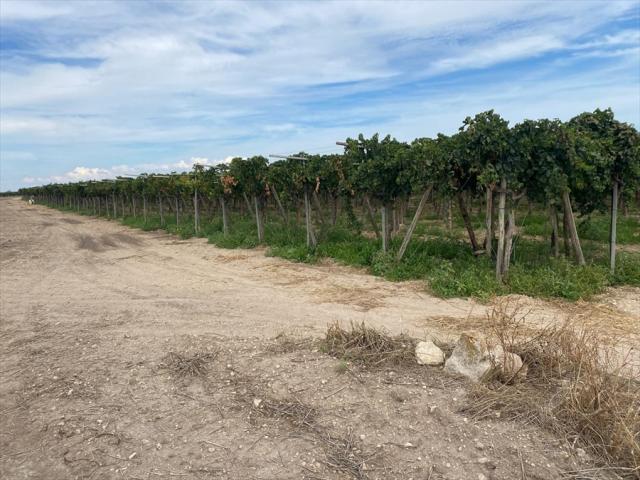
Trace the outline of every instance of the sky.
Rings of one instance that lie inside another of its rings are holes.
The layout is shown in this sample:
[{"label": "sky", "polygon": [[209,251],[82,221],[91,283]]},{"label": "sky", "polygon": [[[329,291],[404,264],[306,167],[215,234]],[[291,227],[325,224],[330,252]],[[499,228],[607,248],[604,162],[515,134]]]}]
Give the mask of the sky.
[{"label": "sky", "polygon": [[430,1],[243,2],[203,1],[56,1],[0,0],[0,190],[12,190],[26,186],[148,172],[185,171],[195,163],[214,164],[234,156],[340,152],[334,142],[360,134],[390,134],[401,140],[455,133],[466,117],[492,108],[513,124],[527,118],[570,118],[583,111],[612,107],[618,119],[640,126],[640,1]]}]

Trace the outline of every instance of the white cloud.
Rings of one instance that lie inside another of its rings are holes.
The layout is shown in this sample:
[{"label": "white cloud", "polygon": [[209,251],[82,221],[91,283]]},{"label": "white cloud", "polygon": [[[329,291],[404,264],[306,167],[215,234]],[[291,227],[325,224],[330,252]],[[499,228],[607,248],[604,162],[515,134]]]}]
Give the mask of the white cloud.
[{"label": "white cloud", "polygon": [[38,2],[22,0],[3,0],[0,4],[0,19],[4,21],[13,20],[39,20],[52,18],[69,14],[72,10],[69,6],[59,2]]},{"label": "white cloud", "polygon": [[579,43],[571,48],[578,49],[585,49],[597,47],[601,47],[625,45],[629,45],[636,46],[640,44],[640,30],[623,30],[614,34],[607,34],[591,41]]},{"label": "white cloud", "polygon": [[137,175],[141,173],[162,173],[190,171],[194,165],[204,165],[212,166],[221,163],[228,162],[231,158],[226,158],[223,160],[213,160],[203,157],[193,157],[187,160],[182,160],[172,163],[144,163],[132,165],[121,164],[106,168],[100,167],[94,167],[76,166],[71,170],[59,175],[39,176],[23,176],[22,181],[28,184],[57,183],[63,183],[92,180],[110,179],[126,175]]},{"label": "white cloud", "polygon": [[62,183],[75,182],[89,180],[99,180],[113,177],[109,169],[85,167],[79,166],[70,171],[60,175],[44,176],[27,176],[23,178],[23,181],[28,184],[57,183]]},{"label": "white cloud", "polygon": [[263,129],[267,132],[278,133],[294,131],[298,128],[295,124],[291,123],[284,123],[280,124],[269,124],[264,126]]},{"label": "white cloud", "polygon": [[508,61],[524,58],[529,58],[564,47],[564,41],[552,35],[533,35],[520,38],[502,38],[497,41],[488,42],[464,48],[464,52],[456,56],[441,59],[433,63],[431,70],[434,73],[441,73],[459,70],[463,68],[469,69],[485,67]]},{"label": "white cloud", "polygon": [[57,126],[55,122],[45,118],[33,117],[19,117],[15,118],[4,116],[0,118],[0,134],[5,135],[17,134],[21,133],[36,134],[40,133],[45,134],[55,132]]}]

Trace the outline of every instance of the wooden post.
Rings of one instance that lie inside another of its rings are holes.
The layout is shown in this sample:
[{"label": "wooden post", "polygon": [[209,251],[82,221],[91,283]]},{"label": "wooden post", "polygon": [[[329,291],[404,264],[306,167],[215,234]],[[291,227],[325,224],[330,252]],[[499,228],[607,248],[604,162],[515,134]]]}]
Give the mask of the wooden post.
[{"label": "wooden post", "polygon": [[163,204],[162,199],[160,195],[158,195],[157,199],[159,211],[160,219],[161,226],[164,227],[165,225],[165,221],[163,213]]},{"label": "wooden post", "polygon": [[491,257],[493,253],[492,251],[493,233],[492,229],[493,225],[493,220],[492,216],[493,210],[493,188],[490,186],[486,186],[486,194],[485,217],[485,227],[486,231],[485,244],[485,253]]},{"label": "wooden post", "polygon": [[318,196],[315,190],[315,188],[312,193],[313,200],[316,210],[318,214],[318,218],[321,224],[325,224],[324,216]]},{"label": "wooden post", "polygon": [[337,221],[338,211],[338,204],[339,198],[336,194],[331,196],[332,201],[331,208],[332,206],[331,215],[331,222],[332,226],[335,226]]},{"label": "wooden post", "polygon": [[502,178],[500,184],[498,215],[498,243],[496,261],[496,278],[498,281],[502,281],[502,277],[505,243],[505,217],[506,195],[507,183],[505,178]]},{"label": "wooden post", "polygon": [[309,191],[308,185],[305,185],[304,190],[304,200],[305,220],[307,236],[307,247],[311,248],[315,248],[317,244],[315,236],[313,230],[311,219],[311,212],[308,189]]},{"label": "wooden post", "polygon": [[373,229],[377,239],[380,239],[380,232],[379,230],[376,222],[374,213],[368,196],[364,196],[364,202],[366,206],[368,219]]},{"label": "wooden post", "polygon": [[453,227],[452,210],[452,201],[450,197],[448,197],[446,202],[446,206],[447,210],[446,211],[447,217],[447,221],[448,231],[452,231]]},{"label": "wooden post", "polygon": [[146,226],[147,220],[147,204],[146,195],[143,195],[143,213],[144,223]]},{"label": "wooden post", "polygon": [[180,208],[179,203],[179,199],[176,195],[175,200],[175,209],[176,223],[176,227],[180,226],[179,225],[179,210]]},{"label": "wooden post", "polygon": [[229,227],[226,203],[223,195],[219,197],[219,202],[221,207],[223,223],[223,236],[227,236],[229,232]]},{"label": "wooden post", "polygon": [[504,258],[502,264],[502,280],[505,281],[508,277],[508,273],[509,269],[513,242],[513,238],[515,231],[515,210],[512,203],[508,216],[508,224],[507,229],[505,235],[505,241]]},{"label": "wooden post", "polygon": [[194,203],[194,226],[195,234],[198,235],[200,230],[199,225],[199,210],[198,191],[196,187],[194,190],[194,195],[193,199]]},{"label": "wooden post", "polygon": [[552,228],[551,241],[551,248],[554,256],[556,259],[559,255],[559,230],[558,225],[557,210],[555,204],[551,203],[549,207],[550,219]]},{"label": "wooden post", "polygon": [[582,266],[586,264],[582,250],[572,210],[570,198],[568,191],[564,192],[562,197],[563,201],[563,206],[567,215],[568,224],[569,232],[574,249],[574,251],[578,265]]},{"label": "wooden post", "polygon": [[246,194],[246,193],[243,192],[243,197],[247,208],[249,212],[254,220],[255,222],[255,215],[253,211],[253,209]]},{"label": "wooden post", "polygon": [[389,219],[390,221],[389,215],[390,207],[388,202],[385,202],[382,207],[381,211],[382,235],[382,251],[386,253],[388,251],[390,238],[389,231]]},{"label": "wooden post", "polygon": [[571,241],[569,235],[569,223],[567,211],[563,207],[563,231],[564,249],[565,257],[570,257],[572,249]]},{"label": "wooden post", "polygon": [[117,216],[117,206],[116,202],[115,191],[112,192],[113,210],[113,218],[115,219]]},{"label": "wooden post", "polygon": [[255,215],[257,228],[258,242],[262,243],[264,239],[264,232],[262,214],[258,197],[255,194],[253,197],[255,209]]},{"label": "wooden post", "polygon": [[391,231],[389,235],[394,236],[396,232],[399,228],[398,214],[397,209],[397,199],[396,199],[391,208]]},{"label": "wooden post", "polygon": [[432,186],[429,186],[425,191],[422,196],[419,203],[411,223],[404,237],[403,241],[399,250],[396,257],[399,262],[402,259],[404,255],[416,226],[432,190]]},{"label": "wooden post", "polygon": [[277,191],[273,185],[270,185],[270,189],[275,200],[280,213],[286,225],[287,223],[288,225],[288,217],[284,208],[281,202],[278,194]]},{"label": "wooden post", "polygon": [[617,223],[618,203],[618,195],[619,185],[618,181],[614,181],[612,190],[611,207],[610,239],[610,268],[612,276],[615,273],[616,259]]}]

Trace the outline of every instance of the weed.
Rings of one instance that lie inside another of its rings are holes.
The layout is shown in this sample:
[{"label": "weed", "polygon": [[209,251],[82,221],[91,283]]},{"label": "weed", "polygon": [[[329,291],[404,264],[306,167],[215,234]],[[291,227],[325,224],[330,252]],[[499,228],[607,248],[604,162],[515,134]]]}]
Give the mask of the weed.
[{"label": "weed", "polygon": [[568,323],[543,329],[532,333],[524,327],[525,312],[498,306],[489,317],[490,333],[493,338],[503,344],[504,348],[521,356],[528,369],[526,382],[510,385],[496,383],[475,386],[465,410],[477,419],[492,417],[499,410],[504,418],[516,418],[541,425],[584,447],[603,465],[625,478],[637,478],[640,471],[640,382],[635,378],[629,378],[633,368],[614,351],[604,348],[602,340],[594,332],[577,328]]},{"label": "weed", "polygon": [[336,365],[335,369],[336,373],[341,374],[339,375],[345,374],[348,370],[348,362],[344,360],[340,360],[338,364]]},{"label": "weed", "polygon": [[414,352],[415,340],[405,335],[391,336],[363,324],[352,323],[350,330],[343,329],[337,322],[329,326],[324,341],[324,348],[327,353],[338,358],[370,366],[379,366],[385,364],[415,364],[415,356]]},{"label": "weed", "polygon": [[213,353],[199,353],[189,356],[173,352],[169,352],[162,360],[161,366],[171,371],[175,374],[181,376],[202,376],[206,374],[207,370],[207,363],[214,359],[217,354]]}]

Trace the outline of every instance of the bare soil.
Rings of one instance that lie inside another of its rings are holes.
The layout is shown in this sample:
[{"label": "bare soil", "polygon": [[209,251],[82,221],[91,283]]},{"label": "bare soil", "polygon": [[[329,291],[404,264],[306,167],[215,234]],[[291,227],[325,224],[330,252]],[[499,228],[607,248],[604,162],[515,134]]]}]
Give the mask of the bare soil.
[{"label": "bare soil", "polygon": [[[455,335],[463,331],[481,331],[488,306],[464,299],[442,300],[429,295],[421,282],[392,283],[337,264],[302,265],[264,256],[261,250],[222,250],[199,239],[183,241],[159,232],[146,233],[129,229],[112,222],[67,214],[5,198],[0,199],[0,479],[348,479],[564,479],[563,472],[589,472],[591,463],[565,442],[531,425],[498,419],[479,422],[460,413],[469,384],[428,367],[366,370],[323,354],[315,341],[331,322],[365,321],[368,325],[418,337]],[[592,303],[541,302],[528,299],[533,324],[559,320],[570,314],[580,316],[591,325],[612,328],[632,345],[638,344],[638,289],[613,290]]]}]

